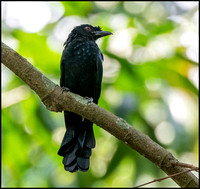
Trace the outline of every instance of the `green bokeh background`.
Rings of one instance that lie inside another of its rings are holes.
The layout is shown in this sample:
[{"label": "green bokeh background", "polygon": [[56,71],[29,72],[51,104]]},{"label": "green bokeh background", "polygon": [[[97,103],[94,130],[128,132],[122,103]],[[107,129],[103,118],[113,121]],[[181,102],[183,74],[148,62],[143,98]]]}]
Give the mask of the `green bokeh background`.
[{"label": "green bokeh background", "polygon": [[[135,128],[143,132],[156,142],[171,152],[175,157],[184,162],[198,165],[198,99],[199,95],[198,84],[198,65],[194,48],[198,46],[197,33],[197,15],[198,7],[197,2],[152,2],[114,2],[86,2],[24,2],[28,11],[22,14],[23,19],[31,16],[37,20],[39,15],[41,19],[50,13],[50,19],[39,29],[30,29],[30,26],[34,26],[34,22],[29,21],[29,28],[19,19],[9,15],[18,15],[23,12],[15,2],[2,2],[2,41],[18,52],[46,76],[59,85],[60,69],[60,60],[63,48],[63,44],[72,28],[76,25],[87,23],[96,26],[100,25],[103,30],[112,31],[113,35],[96,41],[104,55],[104,75],[99,106],[125,119]],[[61,157],[57,154],[65,129],[64,124],[63,114],[48,111],[34,92],[19,78],[4,66],[2,64],[2,100],[1,129],[2,187],[132,187],[159,178],[167,176],[152,163],[120,141],[94,124],[94,129],[96,140],[96,146],[92,153],[89,172],[84,172],[69,173],[64,170]],[[171,187],[178,186],[169,178],[168,180],[151,184],[150,187]],[[39,11],[33,4],[43,8],[43,15]],[[14,11],[10,10],[10,6],[15,7]]]}]

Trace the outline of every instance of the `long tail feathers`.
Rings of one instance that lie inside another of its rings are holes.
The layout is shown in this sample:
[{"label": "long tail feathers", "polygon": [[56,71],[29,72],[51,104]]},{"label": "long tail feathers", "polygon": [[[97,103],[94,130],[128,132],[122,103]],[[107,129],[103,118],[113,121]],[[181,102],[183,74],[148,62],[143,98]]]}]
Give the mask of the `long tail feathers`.
[{"label": "long tail feathers", "polygon": [[73,113],[65,112],[65,122],[67,130],[65,134],[59,150],[57,155],[64,156],[63,161],[64,167],[66,171],[74,172],[78,170],[80,170],[84,172],[88,170],[89,168],[89,159],[91,155],[91,149],[95,147],[95,140],[93,130],[92,123],[86,120],[87,121],[82,121],[81,117]]}]

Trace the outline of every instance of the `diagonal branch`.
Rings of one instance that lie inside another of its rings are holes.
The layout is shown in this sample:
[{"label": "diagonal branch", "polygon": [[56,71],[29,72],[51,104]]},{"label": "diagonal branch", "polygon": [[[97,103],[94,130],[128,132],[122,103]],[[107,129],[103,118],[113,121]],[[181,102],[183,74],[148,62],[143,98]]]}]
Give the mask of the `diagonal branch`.
[{"label": "diagonal branch", "polygon": [[[73,112],[80,115],[94,123],[104,129],[117,138],[125,143],[145,157],[151,161],[161,169],[168,175],[170,175],[188,170],[186,168],[173,164],[179,161],[169,152],[153,141],[146,135],[135,129],[130,125],[123,119],[117,116],[93,103],[92,104],[88,104],[86,99],[76,94],[69,92],[64,92],[61,88],[46,77],[29,63],[26,59],[21,56],[15,51],[3,43],[1,45],[2,54],[1,55],[1,62],[18,76],[37,93],[40,98],[45,105],[48,110],[57,112],[61,112],[64,110]],[[183,187],[198,187],[198,179],[190,172],[185,173],[171,178],[180,186]]]}]

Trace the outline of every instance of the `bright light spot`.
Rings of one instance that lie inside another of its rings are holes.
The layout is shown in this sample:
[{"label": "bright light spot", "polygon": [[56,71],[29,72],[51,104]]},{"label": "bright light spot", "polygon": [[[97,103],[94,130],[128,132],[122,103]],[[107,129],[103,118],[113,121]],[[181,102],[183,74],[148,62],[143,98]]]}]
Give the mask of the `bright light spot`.
[{"label": "bright light spot", "polygon": [[168,17],[168,19],[180,24],[185,23],[187,21],[184,17],[177,15],[172,15]]},{"label": "bright light spot", "polygon": [[180,158],[179,157],[180,162],[184,162],[189,164],[193,164],[194,166],[198,166],[198,159],[199,158],[195,157],[195,154],[191,152],[186,152],[182,154]]},{"label": "bright light spot", "polygon": [[97,2],[99,1],[94,1],[95,4],[99,7],[105,9],[109,9],[113,8],[117,6],[118,2],[113,1],[111,2],[105,1],[101,1]]},{"label": "bright light spot", "polygon": [[64,127],[60,127],[56,129],[53,133],[52,137],[52,141],[57,144],[61,144],[62,140],[64,136],[64,134],[66,130]]},{"label": "bright light spot", "polygon": [[148,21],[149,22],[159,22],[162,18],[163,17],[167,14],[166,13],[165,9],[163,5],[157,2],[155,2],[151,4],[150,7],[145,10],[143,14],[144,14],[144,16]]},{"label": "bright light spot", "polygon": [[51,10],[51,17],[50,22],[55,22],[62,17],[65,11],[64,7],[63,7],[62,3],[58,2],[47,2],[47,4]]},{"label": "bright light spot", "polygon": [[149,50],[153,51],[152,52],[152,55],[154,55],[154,58],[164,58],[168,56],[171,56],[174,52],[174,50],[172,44],[171,45],[170,41],[167,36],[160,36],[162,35],[158,36],[153,39],[149,42],[147,46]]},{"label": "bright light spot", "polygon": [[114,104],[112,105],[116,106],[121,104],[123,99],[122,98],[121,94],[118,92],[112,87],[108,87],[104,92],[103,94],[106,101],[109,103]]},{"label": "bright light spot", "polygon": [[[49,48],[53,51],[58,53],[61,54],[64,48],[63,43],[65,42],[58,40],[57,39],[55,36],[56,35],[50,35],[47,39],[47,43]],[[63,40],[66,40],[66,38],[63,38]]]},{"label": "bright light spot", "polygon": [[4,87],[5,89],[11,80],[13,75],[13,74],[7,67],[3,65],[1,68],[2,68],[1,73],[1,87],[2,91],[4,91]]},{"label": "bright light spot", "polygon": [[53,35],[50,35],[47,40],[47,43],[50,48],[54,51],[58,53],[62,53],[63,49],[63,45],[72,29],[76,26],[84,23],[88,23],[85,20],[77,16],[67,16],[69,17],[65,17],[59,21],[55,28],[54,27]]},{"label": "bright light spot", "polygon": [[198,27],[199,25],[199,11],[197,10],[194,15],[192,19],[192,22],[193,20],[194,24],[197,24],[197,28],[200,28]]},{"label": "bright light spot", "polygon": [[157,78],[152,78],[145,81],[146,88],[147,87],[149,90],[156,91],[161,89],[163,81],[161,80],[163,79]]},{"label": "bright light spot", "polygon": [[198,62],[198,61],[199,43],[198,45],[199,38],[197,28],[198,22],[196,18],[195,23],[186,21],[182,21],[180,24],[182,25],[181,28],[184,32],[185,31],[180,37],[180,43],[185,47],[187,47],[186,52],[186,56],[193,61]]},{"label": "bright light spot", "polygon": [[128,23],[128,17],[126,15],[122,14],[115,14],[117,15],[113,15],[110,20],[110,27],[114,29],[114,30],[123,29],[127,27]]},{"label": "bright light spot", "polygon": [[110,51],[118,55],[118,56],[129,57],[133,52],[133,47],[132,43],[134,34],[136,34],[136,30],[134,29],[125,29],[117,32],[109,39],[109,45],[108,47]]},{"label": "bright light spot", "polygon": [[147,3],[145,2],[132,2],[128,1],[126,2],[125,0],[124,5],[124,7],[127,12],[134,14],[138,14],[144,11],[145,8]]},{"label": "bright light spot", "polygon": [[184,10],[190,10],[196,7],[197,5],[198,7],[198,2],[192,1],[175,1],[175,2],[178,6]]},{"label": "bright light spot", "polygon": [[189,47],[188,47],[186,51],[186,53],[187,57],[193,61],[198,63],[198,53],[197,48]]},{"label": "bright light spot", "polygon": [[192,115],[194,114],[192,103],[189,98],[186,94],[178,90],[174,90],[170,92],[168,96],[168,100],[170,111],[174,119],[179,122],[185,125],[190,124],[191,124]]},{"label": "bright light spot", "polygon": [[76,26],[84,23],[87,23],[86,20],[79,18],[81,17],[75,16],[70,16],[66,17],[59,21],[59,22],[54,30],[54,33],[53,33],[56,39],[63,42],[63,45],[64,43],[72,29]]},{"label": "bright light spot", "polygon": [[182,45],[186,47],[193,46],[198,43],[198,38],[199,40],[197,33],[192,31],[188,31],[188,32],[183,33],[180,38],[180,41]]},{"label": "bright light spot", "polygon": [[185,103],[183,98],[180,97],[182,96],[177,96],[173,94],[171,96],[170,94],[169,100],[169,104],[170,110],[172,114],[175,118],[176,119],[180,121],[186,117],[187,115],[187,107]]},{"label": "bright light spot", "polygon": [[197,67],[193,67],[189,69],[188,78],[189,76],[189,78],[198,89],[199,87],[199,71]]},{"label": "bright light spot", "polygon": [[94,175],[97,177],[101,177],[105,175],[107,170],[107,167],[106,162],[101,159],[102,158],[97,157],[95,158],[91,158],[91,171],[93,174]]},{"label": "bright light spot", "polygon": [[115,82],[114,81],[120,70],[120,66],[121,67],[118,61],[114,59],[109,58],[108,56],[104,55],[103,70],[103,78],[104,82],[109,83]]},{"label": "bright light spot", "polygon": [[15,88],[7,92],[4,92],[2,95],[2,108],[6,108],[17,103],[26,99],[30,96],[30,89],[26,86],[22,85],[22,86]]},{"label": "bright light spot", "polygon": [[151,101],[150,101],[144,104],[142,104],[142,111],[140,111],[144,113],[144,116],[148,122],[154,126],[161,122],[162,121],[166,119],[166,114],[164,105],[160,102],[155,100]]},{"label": "bright light spot", "polygon": [[14,28],[21,27],[27,32],[37,32],[41,30],[49,21],[51,17],[51,13],[49,8],[47,4],[44,2],[7,2],[5,20],[7,25]]},{"label": "bright light spot", "polygon": [[19,46],[19,41],[14,38],[7,37],[3,32],[2,34],[2,38],[3,40],[2,41],[8,46],[17,51]]},{"label": "bright light spot", "polygon": [[147,61],[151,61],[156,59],[167,58],[173,55],[174,53],[174,48],[176,45],[176,43],[174,43],[175,39],[170,38],[170,35],[164,34],[156,37],[149,41],[146,47],[137,45],[134,46],[133,53],[129,61],[134,63],[135,64],[139,64],[143,63]]},{"label": "bright light spot", "polygon": [[158,140],[163,144],[170,144],[175,138],[175,132],[174,128],[170,123],[166,122],[162,122],[156,127],[155,131],[155,135]]},{"label": "bright light spot", "polygon": [[133,53],[130,59],[129,60],[131,63],[136,64],[140,64],[153,59],[155,58],[154,53],[155,52],[151,49],[146,47],[140,46],[138,46],[138,48],[134,50],[133,49]]}]

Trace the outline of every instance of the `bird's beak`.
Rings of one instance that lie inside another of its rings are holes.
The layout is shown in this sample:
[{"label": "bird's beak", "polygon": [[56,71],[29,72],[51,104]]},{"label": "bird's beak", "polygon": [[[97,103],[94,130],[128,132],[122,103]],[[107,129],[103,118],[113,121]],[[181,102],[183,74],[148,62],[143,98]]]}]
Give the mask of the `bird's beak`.
[{"label": "bird's beak", "polygon": [[109,35],[113,34],[112,33],[107,31],[93,31],[95,32],[91,32],[98,38],[103,37]]}]

